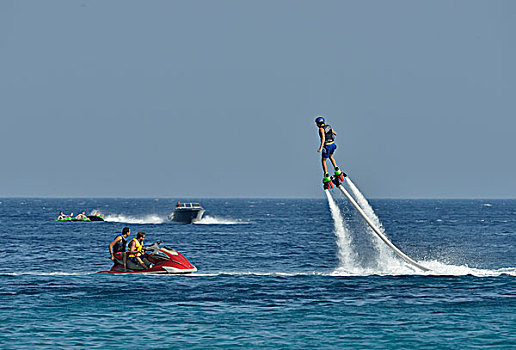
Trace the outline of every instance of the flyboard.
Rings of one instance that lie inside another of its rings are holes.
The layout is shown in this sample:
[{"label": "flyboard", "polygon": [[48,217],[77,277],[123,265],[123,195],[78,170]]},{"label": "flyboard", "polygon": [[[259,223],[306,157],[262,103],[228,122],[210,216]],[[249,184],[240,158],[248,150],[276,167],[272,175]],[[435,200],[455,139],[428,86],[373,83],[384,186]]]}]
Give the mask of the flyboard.
[{"label": "flyboard", "polygon": [[[381,240],[385,243],[400,257],[408,263],[424,271],[429,271],[431,270],[419,264],[396,247],[374,224],[371,220],[365,213],[355,200],[343,186],[341,182],[346,175],[338,177],[332,177],[332,181],[335,185],[344,195],[351,203],[353,206],[362,217]],[[334,185],[327,186],[325,183],[324,189],[329,191],[329,187]]]}]

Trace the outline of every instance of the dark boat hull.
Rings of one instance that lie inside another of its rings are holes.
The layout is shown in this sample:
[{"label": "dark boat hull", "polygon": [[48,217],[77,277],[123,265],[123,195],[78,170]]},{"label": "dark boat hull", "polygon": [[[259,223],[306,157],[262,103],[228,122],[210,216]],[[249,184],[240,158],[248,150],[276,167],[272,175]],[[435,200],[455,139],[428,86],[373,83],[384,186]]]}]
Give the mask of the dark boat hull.
[{"label": "dark boat hull", "polygon": [[201,220],[205,210],[201,208],[179,208],[181,209],[176,209],[169,215],[169,219],[175,222],[181,223],[188,224]]}]

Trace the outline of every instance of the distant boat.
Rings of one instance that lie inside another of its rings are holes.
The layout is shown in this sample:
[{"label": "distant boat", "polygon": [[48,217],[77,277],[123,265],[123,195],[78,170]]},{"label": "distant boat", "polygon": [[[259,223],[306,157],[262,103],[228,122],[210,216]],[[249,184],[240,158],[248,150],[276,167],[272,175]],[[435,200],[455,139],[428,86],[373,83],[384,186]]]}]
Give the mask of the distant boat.
[{"label": "distant boat", "polygon": [[177,202],[176,206],[172,212],[168,215],[168,219],[172,221],[181,223],[190,224],[195,222],[201,220],[203,215],[205,211],[203,207],[198,203],[183,203]]}]

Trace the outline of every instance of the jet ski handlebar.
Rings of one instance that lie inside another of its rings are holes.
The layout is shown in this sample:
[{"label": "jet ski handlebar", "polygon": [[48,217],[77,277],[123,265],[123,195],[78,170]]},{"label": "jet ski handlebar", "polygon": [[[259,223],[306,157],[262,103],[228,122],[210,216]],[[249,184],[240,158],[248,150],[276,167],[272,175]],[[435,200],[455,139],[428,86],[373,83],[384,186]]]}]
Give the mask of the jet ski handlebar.
[{"label": "jet ski handlebar", "polygon": [[152,244],[146,248],[145,247],[146,252],[147,250],[151,250],[152,251],[157,250],[159,249],[159,245],[164,242],[162,241],[162,239],[161,241],[158,241]]}]

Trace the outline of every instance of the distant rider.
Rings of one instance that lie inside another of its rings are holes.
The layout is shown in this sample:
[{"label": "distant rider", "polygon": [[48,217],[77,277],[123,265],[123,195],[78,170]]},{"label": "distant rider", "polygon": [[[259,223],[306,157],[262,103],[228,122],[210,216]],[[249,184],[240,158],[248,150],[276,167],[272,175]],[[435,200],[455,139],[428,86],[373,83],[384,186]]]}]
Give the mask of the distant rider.
[{"label": "distant rider", "polygon": [[143,244],[143,241],[145,237],[145,233],[143,232],[138,232],[137,237],[132,239],[129,243],[129,247],[128,256],[131,261],[136,264],[139,264],[143,269],[147,269],[151,266],[147,266],[143,261],[141,257],[145,248]]},{"label": "distant rider", "polygon": [[74,218],[79,220],[87,218],[87,215],[86,217],[84,210],[83,212],[79,214]]},{"label": "distant rider", "polygon": [[324,185],[332,181],[328,173],[326,161],[329,158],[332,163],[334,167],[335,172],[335,176],[340,177],[342,181],[345,174],[344,175],[337,165],[333,155],[337,147],[335,143],[334,135],[336,136],[337,134],[330,125],[326,125],[324,117],[318,116],[315,120],[316,125],[319,129],[319,134],[321,141],[320,146],[316,152],[322,152],[322,156],[321,160],[324,173],[323,181]]},{"label": "distant rider", "polygon": [[130,234],[130,227],[124,227],[121,234],[118,235],[109,245],[110,259],[115,262],[115,254],[119,252],[121,253],[125,272],[127,268],[127,257],[126,248],[127,238]]}]

